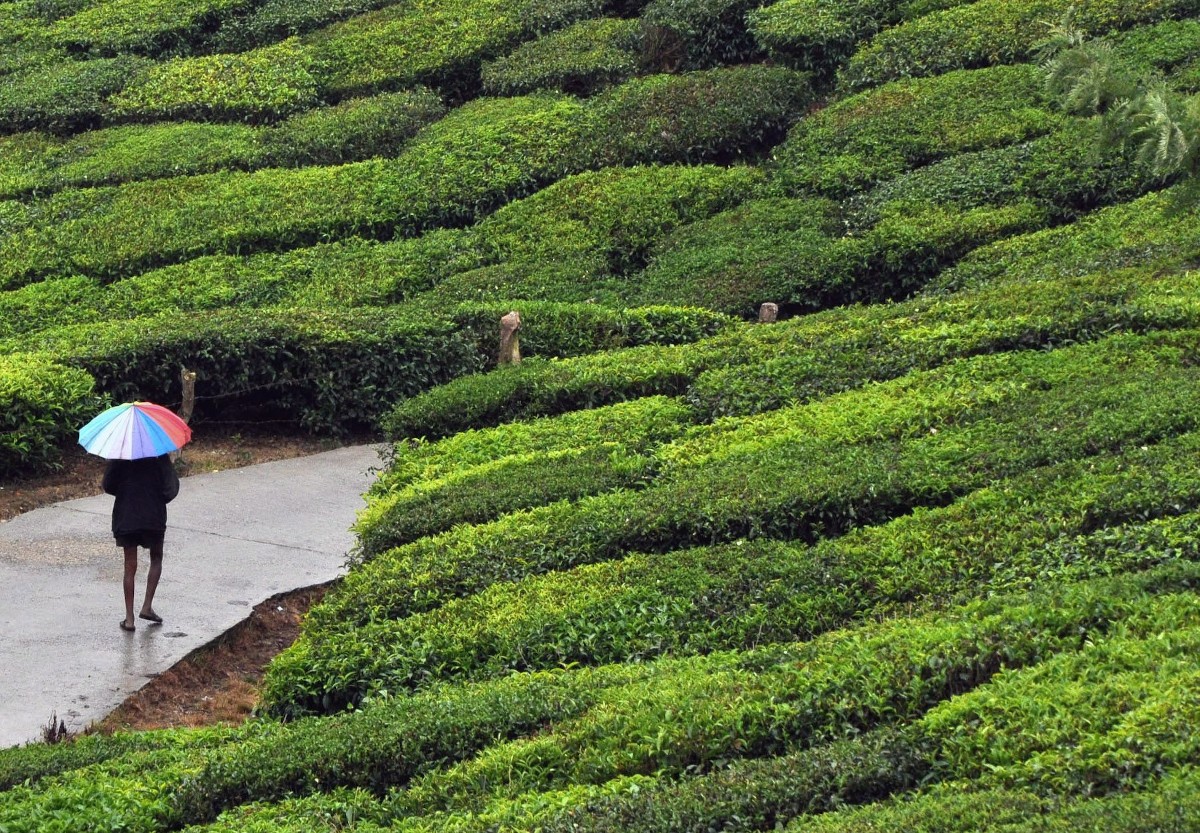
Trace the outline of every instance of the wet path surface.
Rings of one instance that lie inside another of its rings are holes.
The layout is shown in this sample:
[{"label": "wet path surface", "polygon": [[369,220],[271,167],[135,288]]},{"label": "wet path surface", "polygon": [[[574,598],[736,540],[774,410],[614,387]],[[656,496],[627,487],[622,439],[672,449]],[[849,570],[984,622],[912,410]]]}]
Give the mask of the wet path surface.
[{"label": "wet path surface", "polygon": [[[179,496],[169,507],[163,573],[153,606],[165,621],[160,627],[139,619],[136,633],[126,633],[117,626],[124,616],[121,584],[123,559],[110,533],[112,498],[106,495],[65,502],[29,512],[0,525],[0,748],[36,739],[54,711],[75,732],[100,719],[157,674],[244,619],[254,605],[274,594],[327,581],[341,574],[354,537],[349,530],[379,462],[376,446],[360,446],[183,479]],[[141,550],[134,609],[141,606],[149,557]],[[97,459],[97,481],[104,467]]]}]

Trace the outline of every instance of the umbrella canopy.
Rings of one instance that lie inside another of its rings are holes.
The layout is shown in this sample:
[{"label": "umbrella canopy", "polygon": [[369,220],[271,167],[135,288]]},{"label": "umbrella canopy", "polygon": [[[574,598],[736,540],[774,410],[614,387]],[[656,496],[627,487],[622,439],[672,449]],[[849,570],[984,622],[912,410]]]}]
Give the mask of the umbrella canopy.
[{"label": "umbrella canopy", "polygon": [[192,433],[187,424],[171,411],[159,405],[147,402],[133,402],[115,406],[102,412],[79,431],[79,443],[90,453],[109,459],[136,459],[158,456],[179,449],[191,439]]}]

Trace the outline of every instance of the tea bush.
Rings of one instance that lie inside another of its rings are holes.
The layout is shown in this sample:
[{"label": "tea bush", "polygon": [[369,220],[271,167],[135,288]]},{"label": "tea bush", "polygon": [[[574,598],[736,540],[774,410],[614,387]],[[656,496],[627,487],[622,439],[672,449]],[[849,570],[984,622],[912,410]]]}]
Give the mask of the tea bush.
[{"label": "tea bush", "polygon": [[407,140],[445,111],[432,91],[420,90],[349,101],[335,107],[317,108],[298,115],[271,129],[248,125],[187,122],[112,127],[82,133],[62,141],[41,133],[23,133],[0,140],[5,152],[0,179],[0,196],[23,196],[35,191],[40,196],[67,186],[110,184],[231,169],[247,170],[274,165],[334,164],[396,154]]},{"label": "tea bush", "polygon": [[598,18],[580,22],[522,45],[508,55],[484,63],[481,72],[482,91],[489,95],[519,95],[546,89],[585,95],[628,79],[637,72],[638,21],[613,18]]},{"label": "tea bush", "polygon": [[747,29],[746,14],[759,5],[758,0],[650,0],[640,15],[643,63],[654,70],[672,72],[756,61],[764,57],[757,42]]},{"label": "tea bush", "polygon": [[[1195,225],[1196,208],[1180,210],[1171,191],[1150,194],[1126,204],[1110,206],[1083,217],[1071,224],[1001,241],[978,249],[942,275],[929,286],[930,296],[945,296],[952,292],[1008,283],[1035,284],[1099,272],[1152,267],[1175,272],[1179,282],[1180,302],[1188,293],[1193,274],[1189,268],[1192,254],[1200,241]],[[1145,279],[1153,284],[1154,276],[1147,274]]]},{"label": "tea bush", "polygon": [[853,302],[881,301],[905,296],[974,247],[995,239],[1041,227],[1046,220],[1042,211],[1030,204],[960,210],[917,201],[889,204],[872,228],[856,236],[845,235],[845,223],[829,202],[818,200],[766,200],[747,203],[736,209],[682,227],[658,245],[646,270],[634,281],[637,288],[631,300],[644,303],[656,298],[675,298],[682,302],[749,318],[763,302],[778,302],[786,312],[823,308]]},{"label": "tea bush", "polygon": [[[484,264],[511,262],[533,269],[548,261],[596,263],[607,273],[623,275],[639,267],[653,243],[679,225],[715,214],[753,195],[763,182],[758,169],[742,166],[731,168],[674,165],[658,166],[612,167],[568,177],[530,196],[505,206],[480,222],[474,231]],[[565,287],[542,300],[568,300],[569,289]]]},{"label": "tea bush", "polygon": [[174,59],[151,66],[108,99],[114,116],[132,120],[175,119],[188,118],[259,122],[273,121],[317,104],[324,70],[322,64],[295,38],[277,44],[245,53],[227,53]]},{"label": "tea bush", "polygon": [[785,829],[790,833],[862,833],[890,829],[918,829],[932,825],[940,831],[999,830],[1014,833],[1033,833],[1046,830],[1101,829],[1115,833],[1142,833],[1153,830],[1189,829],[1199,819],[1195,799],[1198,778],[1183,767],[1141,790],[1087,798],[1049,797],[1027,790],[979,787],[959,782],[923,791],[904,800],[798,818]]},{"label": "tea bush", "polygon": [[714,335],[732,324],[732,319],[706,309],[681,307],[647,307],[616,310],[594,304],[565,304],[517,301],[512,303],[469,303],[456,306],[450,316],[473,337],[480,353],[494,360],[496,356],[499,319],[510,311],[516,310],[521,316],[520,345],[522,355],[552,358],[568,357],[638,345],[688,343]]},{"label": "tea bush", "polygon": [[752,329],[740,345],[725,344],[703,363],[698,357],[693,361],[700,371],[685,395],[704,417],[764,411],[860,385],[868,381],[893,378],[914,369],[936,366],[954,357],[1035,348],[1061,341],[1090,341],[1117,329],[1138,332],[1192,325],[1200,312],[1195,303],[1198,274],[1146,268],[1058,277],[1047,282],[1014,280],[955,295],[918,298],[894,308],[833,311],[812,322],[798,321],[771,334]]},{"label": "tea bush", "polygon": [[[630,550],[664,551],[696,544],[759,537],[795,538],[806,541],[841,533],[854,526],[882,522],[916,506],[944,504],[993,480],[1040,466],[1151,441],[1192,428],[1181,393],[1166,393],[1166,377],[1191,371],[1171,368],[1190,335],[1180,335],[1177,348],[1169,335],[1145,341],[1146,380],[1094,391],[1086,381],[1112,372],[1106,366],[1139,340],[1121,337],[1089,347],[1051,353],[1047,360],[1033,354],[1013,354],[959,363],[944,370],[739,422],[718,424],[723,437],[701,432],[694,442],[678,441],[658,452],[666,470],[651,487],[516,513],[490,524],[464,528],[389,551],[385,527],[377,529],[365,556],[375,559],[347,577],[309,617],[315,628],[346,629],[359,623],[429,610],[455,595],[477,592],[493,583],[612,558]],[[962,387],[956,374],[999,374],[984,394],[983,380]],[[919,405],[932,389],[956,392],[936,407]],[[889,406],[889,391],[909,391]],[[1081,415],[1088,408],[1105,408],[1093,418]],[[1057,425],[1058,431],[1037,430],[1044,425]],[[1021,378],[1030,388],[1017,394]]]},{"label": "tea bush", "polygon": [[[232,307],[292,306],[314,309],[340,309],[365,306],[387,306],[423,291],[445,275],[468,263],[473,263],[476,255],[461,231],[437,230],[416,238],[380,243],[353,238],[282,253],[265,253],[241,257],[229,255],[202,257],[104,285],[91,277],[53,278],[0,294],[0,339],[70,324],[121,320],[170,312],[189,313]],[[459,320],[466,326],[483,323],[469,317]],[[482,333],[473,331],[469,334],[483,347]]]},{"label": "tea bush", "polygon": [[1016,143],[1051,131],[1063,125],[1065,117],[1050,111],[1043,98],[1041,73],[1036,67],[1024,65],[953,73],[926,79],[906,79],[841,99],[798,123],[775,153],[775,177],[780,187],[790,194],[811,193],[841,197],[952,154]]},{"label": "tea bush", "polygon": [[61,446],[75,437],[77,426],[84,424],[102,408],[103,401],[96,393],[92,378],[85,372],[43,358],[0,355],[0,477],[10,477],[19,473],[46,469],[59,461]]},{"label": "tea bush", "polygon": [[813,100],[814,94],[807,75],[778,67],[747,65],[672,75],[659,74],[632,80],[598,95],[589,102],[589,112],[598,125],[594,144],[588,148],[592,159],[599,165],[631,164],[655,162],[726,162],[746,157],[753,158],[775,145]]},{"label": "tea bush", "polygon": [[[815,0],[781,0],[754,8],[748,14],[749,28],[756,40],[777,60],[813,72],[823,78],[829,78],[853,55],[860,42],[884,28],[921,13],[921,3],[899,3],[894,0],[842,0],[832,3]],[[957,0],[946,0],[937,5],[958,6]]]},{"label": "tea bush", "polygon": [[500,203],[533,190],[578,164],[571,154],[579,147],[580,106],[569,98],[491,99],[464,106],[425,129],[397,158],[332,167],[221,173],[132,184],[77,193],[62,193],[35,204],[22,229],[11,232],[0,244],[6,263],[0,274],[0,285],[8,288],[44,274],[80,272],[108,276],[127,274],[169,261],[216,252],[233,252],[249,246],[289,247],[356,232],[394,230],[407,235],[437,225],[458,225]]},{"label": "tea bush", "polygon": [[[377,497],[401,490],[419,481],[436,479],[510,456],[561,451],[612,441],[631,443],[639,447],[651,447],[676,436],[690,423],[690,410],[676,401],[661,396],[521,423],[511,423],[493,428],[464,431],[436,442],[413,439],[396,442],[391,447],[387,466],[370,489],[371,497]],[[361,526],[369,525],[368,517],[372,510],[370,506],[360,521]]]},{"label": "tea bush", "polygon": [[334,165],[376,157],[395,156],[406,143],[424,127],[442,117],[446,111],[438,95],[425,87],[400,92],[344,101],[335,106],[315,109],[293,115],[265,135],[270,160],[275,164],[306,165]]},{"label": "tea bush", "polygon": [[251,0],[188,0],[182,3],[175,0],[109,0],[103,4],[88,5],[73,14],[58,19],[48,27],[53,41],[72,51],[107,55],[129,52],[152,54],[165,50],[186,50],[217,22],[251,5]]},{"label": "tea bush", "polygon": [[1050,134],[1014,145],[958,155],[897,176],[864,194],[851,198],[846,208],[852,227],[878,222],[881,210],[890,203],[933,202],[965,208],[1029,201],[1043,207],[1055,221],[1074,219],[1092,208],[1130,201],[1159,184],[1145,167],[1133,163],[1120,152],[1096,152],[1099,124],[1078,120]]},{"label": "tea bush", "polygon": [[[514,671],[580,664],[639,661],[666,653],[680,655],[802,639],[861,620],[1055,582],[1091,578],[1150,567],[1176,559],[1197,560],[1200,496],[1200,471],[1190,460],[1200,441],[1189,435],[1144,451],[1136,450],[1111,460],[1073,462],[1019,476],[971,494],[946,507],[925,510],[806,548],[762,541],[626,558],[492,587],[466,599],[453,600],[428,613],[332,633],[310,630],[272,666],[272,684],[281,688],[290,679],[360,687],[419,688],[439,680],[489,677]],[[445,478],[405,489],[396,502],[378,501],[358,520],[367,531],[388,513],[397,527],[414,523],[400,509],[415,497],[462,481]],[[1148,523],[1145,518],[1190,513]],[[1130,518],[1139,522],[1110,528]]]},{"label": "tea bush", "polygon": [[40,352],[91,373],[99,390],[119,400],[153,399],[170,403],[179,395],[178,367],[185,366],[198,372],[197,387],[210,393],[198,396],[198,415],[216,412],[228,418],[267,415],[293,421],[312,431],[335,432],[372,427],[386,403],[479,368],[480,357],[448,321],[407,320],[388,308],[337,312],[231,309],[190,316],[168,314],[123,322],[101,323],[51,329],[6,346],[22,352]]},{"label": "tea bush", "polygon": [[1174,18],[1194,16],[1200,8],[1195,0],[1155,0],[1133,5],[1117,0],[1100,0],[1079,6],[1063,0],[984,0],[933,12],[881,32],[850,58],[840,83],[850,89],[872,86],[901,78],[928,76],[960,69],[1026,61],[1033,57],[1038,46],[1051,36],[1051,26],[1061,20],[1070,9],[1072,25],[1084,34],[1099,35]]},{"label": "tea bush", "polygon": [[390,4],[391,0],[280,0],[264,0],[252,4],[236,15],[227,16],[210,39],[212,47],[218,52],[240,52],[306,33],[333,22],[371,11]]},{"label": "tea bush", "polygon": [[[557,362],[532,362],[462,379],[398,404],[383,421],[393,437],[441,437],[466,428],[596,406],[652,394],[687,395],[703,418],[767,410],[937,365],[955,357],[1042,346],[1061,341],[1089,341],[1115,330],[1143,331],[1197,325],[1200,317],[1196,302],[1200,272],[1153,266],[1115,271],[1091,271],[1105,257],[1142,262],[1165,249],[1186,253],[1195,228],[1188,216],[1165,217],[1163,198],[1150,197],[1129,207],[1104,211],[1080,224],[994,244],[952,271],[962,280],[985,273],[969,291],[953,295],[936,294],[893,305],[832,310],[766,327],[734,328],[716,338],[681,347],[645,347]],[[1057,257],[1072,266],[1046,274],[1047,263],[1057,266]]]},{"label": "tea bush", "polygon": [[480,64],[515,45],[528,34],[520,15],[527,2],[503,3],[498,0],[436,0],[421,6],[395,5],[333,24],[306,37],[310,52],[327,70],[323,87],[335,96],[357,95],[420,84],[432,85],[453,99],[478,90]]},{"label": "tea bush", "polygon": [[112,97],[154,66],[148,59],[130,56],[94,60],[51,62],[44,66],[30,66],[5,77],[5,82],[0,88],[0,129],[7,131],[42,129],[58,132],[67,132],[96,127],[113,113]]}]

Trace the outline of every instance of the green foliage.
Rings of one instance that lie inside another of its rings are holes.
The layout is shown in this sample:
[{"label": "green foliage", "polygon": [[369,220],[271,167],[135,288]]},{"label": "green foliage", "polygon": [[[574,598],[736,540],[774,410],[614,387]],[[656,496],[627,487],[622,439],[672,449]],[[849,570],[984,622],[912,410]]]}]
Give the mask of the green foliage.
[{"label": "green foliage", "polygon": [[482,89],[488,95],[517,95],[548,89],[584,95],[626,80],[637,70],[638,21],[612,18],[599,18],[579,22],[564,30],[549,34],[521,46],[506,56],[484,63],[481,73]]},{"label": "green foliage", "polygon": [[443,116],[446,110],[437,94],[423,87],[413,90],[349,100],[332,107],[313,109],[290,117],[268,133],[269,157],[274,164],[308,164],[333,165],[375,157],[393,157],[421,128]]},{"label": "green foliage", "polygon": [[259,122],[273,120],[316,105],[323,71],[321,63],[295,38],[246,53],[228,53],[176,59],[153,65],[112,97],[109,103],[115,116],[140,120],[193,118]]},{"label": "green foliage", "polygon": [[95,393],[93,379],[86,373],[42,358],[4,355],[0,357],[0,477],[9,477],[22,472],[42,470],[55,464],[59,459],[61,446],[75,437],[78,428],[99,411],[103,401]]},{"label": "green foliage", "polygon": [[477,88],[480,63],[514,45],[527,33],[520,15],[525,3],[514,3],[501,0],[431,0],[420,5],[398,4],[332,25],[309,36],[311,54],[327,69],[325,88],[339,96],[403,87],[418,83],[434,86],[453,97]]},{"label": "green foliage", "polygon": [[775,154],[776,178],[784,190],[842,197],[918,166],[960,152],[1012,144],[1061,127],[1064,118],[1049,111],[1042,100],[1040,71],[1030,65],[951,73],[933,78],[901,81],[844,98],[797,124]]},{"label": "green foliage", "polygon": [[[927,12],[919,4],[899,2],[895,0],[780,0],[752,10],[748,15],[749,27],[755,38],[775,58],[789,65],[813,72],[821,78],[831,77],[854,53],[860,42],[884,28]],[[948,0],[937,5],[960,6],[960,0]]]},{"label": "green foliage", "polygon": [[42,133],[23,133],[0,139],[4,154],[0,164],[0,195],[22,196],[35,192],[40,195],[69,186],[100,185],[225,170],[252,169],[275,165],[337,164],[374,157],[396,155],[405,142],[427,124],[444,115],[444,107],[430,90],[418,90],[344,102],[334,107],[313,109],[295,116],[272,128],[247,125],[183,122],[113,127],[81,133],[63,141]]},{"label": "green foliage", "polygon": [[107,0],[107,2],[86,6],[74,14],[59,18],[48,29],[55,42],[71,50],[107,54],[127,52],[153,53],[169,49],[186,48],[221,19],[250,5],[252,0]]},{"label": "green foliage", "polygon": [[593,304],[569,304],[518,301],[462,304],[451,310],[451,316],[474,340],[480,353],[495,359],[499,319],[512,310],[521,314],[520,345],[522,355],[561,358],[639,345],[689,343],[714,335],[733,323],[732,319],[707,309],[686,307],[643,307],[618,310]]},{"label": "green foliage", "polygon": [[181,316],[169,314],[121,322],[90,324],[44,331],[20,342],[19,351],[48,353],[62,363],[85,369],[96,381],[97,388],[118,400],[178,401],[177,367],[186,366],[198,372],[197,385],[215,400],[208,407],[201,397],[197,415],[242,419],[261,416],[290,420],[311,431],[335,432],[373,427],[388,401],[394,401],[478,368],[480,359],[470,345],[448,321],[409,320],[387,308],[342,312],[220,310],[203,315]]},{"label": "green foliage", "polygon": [[641,266],[650,247],[673,228],[732,206],[754,193],[763,180],[759,171],[749,167],[721,168],[713,166],[612,167],[568,177],[528,197],[502,207],[471,230],[485,267],[505,266],[464,273],[442,283],[426,300],[443,304],[466,298],[487,301],[499,297],[566,302],[602,302],[615,307],[623,301],[622,277]]},{"label": "green foliage", "polygon": [[113,111],[108,99],[135,80],[153,64],[144,59],[124,56],[116,58],[85,61],[64,61],[24,69],[5,78],[0,90],[0,128],[11,131],[41,128],[59,132],[64,132],[94,127]]},{"label": "green foliage", "polygon": [[761,4],[756,0],[650,0],[640,16],[643,63],[654,70],[671,72],[750,62],[762,57],[762,52],[747,29],[745,14]]},{"label": "green foliage", "polygon": [[[479,591],[496,582],[609,559],[631,550],[663,551],[701,543],[761,537],[812,539],[888,519],[915,506],[943,503],[989,482],[1039,466],[1124,447],[1190,429],[1188,406],[1175,399],[1188,394],[1163,389],[1187,384],[1165,378],[1191,372],[1171,365],[1186,359],[1176,353],[1193,335],[1140,339],[1119,337],[1075,350],[985,357],[775,413],[723,425],[658,452],[665,470],[649,488],[549,506],[409,544],[389,552],[387,534],[374,535],[364,554],[375,559],[353,573],[310,616],[313,627],[342,630],[363,622],[408,615],[430,609],[454,596]],[[1096,391],[1095,380],[1112,376],[1111,363],[1133,356],[1147,363],[1134,380]],[[1036,430],[1041,425],[1054,425],[1058,431]]]},{"label": "green foliage", "polygon": [[[467,430],[436,442],[408,438],[393,444],[388,465],[372,488],[372,496],[380,496],[403,489],[419,480],[430,480],[449,476],[459,471],[499,460],[510,455],[525,455],[567,450],[580,446],[592,446],[614,439],[628,444],[634,436],[642,446],[651,446],[677,435],[681,426],[690,422],[690,412],[678,402],[664,397],[649,397],[640,400],[547,418],[477,430]],[[359,525],[368,524],[365,514]]]},{"label": "green foliage", "polygon": [[127,274],[168,262],[215,252],[235,252],[250,246],[280,248],[314,243],[326,237],[392,229],[409,235],[429,227],[459,224],[578,165],[580,107],[571,98],[490,99],[460,108],[427,128],[395,159],[331,167],[220,173],[129,184],[120,187],[61,193],[34,205],[22,228],[0,241],[6,268],[0,270],[0,286],[11,287],[37,275],[82,273],[109,276]]},{"label": "green foliage", "polygon": [[751,65],[673,75],[657,75],[635,79],[595,97],[588,108],[599,126],[596,144],[588,151],[597,164],[627,164],[670,161],[694,163],[708,161],[724,162],[745,156],[753,156],[775,144],[814,98],[807,75],[782,68]]},{"label": "green foliage", "polygon": [[[0,294],[0,337],[10,337],[69,324],[120,320],[169,313],[191,313],[233,307],[243,308],[277,306],[329,309],[391,305],[422,291],[457,268],[474,263],[477,257],[462,231],[437,230],[417,238],[381,243],[353,238],[277,254],[269,253],[240,257],[230,255],[202,257],[102,286],[97,280],[83,277],[52,279]],[[478,342],[482,334],[472,331],[471,336]]]},{"label": "green foliage", "polygon": [[1054,21],[1058,21],[1071,8],[1074,25],[1087,34],[1101,35],[1120,29],[1194,15],[1200,8],[1194,0],[1153,0],[1132,4],[1118,0],[1097,0],[1083,5],[1064,0],[981,0],[916,18],[879,33],[851,58],[840,82],[848,88],[872,86],[900,78],[929,76],[957,69],[1018,62],[1030,59],[1049,34]]},{"label": "green foliage", "polygon": [[329,23],[373,10],[389,4],[389,0],[303,0],[263,0],[249,5],[242,14],[225,18],[211,40],[216,52],[239,52],[309,32]]},{"label": "green foliage", "polygon": [[737,315],[752,316],[763,302],[777,302],[787,311],[827,307],[857,301],[879,301],[906,295],[968,250],[990,240],[1041,226],[1045,220],[1041,211],[1030,205],[960,211],[926,202],[907,201],[886,206],[872,227],[855,236],[845,236],[845,226],[830,202],[820,200],[760,200],[686,226],[667,237],[654,251],[650,265],[637,280],[636,302],[667,297]]},{"label": "green foliage", "polygon": [[1076,120],[1045,136],[1005,147],[960,154],[900,175],[850,199],[844,207],[852,228],[874,225],[885,212],[907,204],[934,203],[963,209],[1030,202],[1044,209],[1052,220],[1073,219],[1095,207],[1126,202],[1157,185],[1151,171],[1117,150],[1097,152],[1099,126],[1091,121]]}]

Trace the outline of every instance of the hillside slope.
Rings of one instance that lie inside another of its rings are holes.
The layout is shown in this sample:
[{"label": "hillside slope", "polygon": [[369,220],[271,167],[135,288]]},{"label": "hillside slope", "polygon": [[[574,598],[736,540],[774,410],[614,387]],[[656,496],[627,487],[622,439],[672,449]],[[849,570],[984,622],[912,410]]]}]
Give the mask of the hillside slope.
[{"label": "hillside slope", "polygon": [[[282,421],[320,434],[377,429],[395,444],[358,520],[351,571],[307,617],[300,637],[267,671],[260,716],[242,726],[82,737],[68,744],[0,750],[0,831],[650,831],[659,830],[1188,831],[1200,827],[1200,664],[1200,219],[1178,185],[1130,147],[1107,142],[1104,121],[1064,112],[1048,89],[1038,50],[1071,4],[1052,0],[910,3],[810,0],[410,0],[7,0],[0,16],[0,476],[51,466],[80,423],[105,402],[140,397],[173,404],[181,366],[198,372],[196,423]],[[1200,2],[1098,0],[1074,11],[1073,24],[1129,72],[1157,78],[1182,101],[1200,91]],[[519,310],[522,364],[495,367],[497,320]],[[765,302],[779,304],[778,323],[752,323]]]}]

